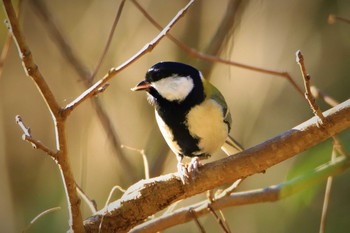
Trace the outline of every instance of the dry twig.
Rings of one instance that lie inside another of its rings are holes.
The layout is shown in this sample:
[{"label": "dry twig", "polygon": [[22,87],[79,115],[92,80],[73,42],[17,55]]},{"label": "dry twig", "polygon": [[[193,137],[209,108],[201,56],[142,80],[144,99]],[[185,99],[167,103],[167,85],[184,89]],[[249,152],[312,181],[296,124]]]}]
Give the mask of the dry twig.
[{"label": "dry twig", "polygon": [[305,97],[307,100],[315,116],[316,116],[319,118],[321,125],[325,124],[325,118],[322,113],[322,112],[317,104],[315,99],[311,92],[310,85],[311,76],[307,73],[304,62],[304,58],[300,50],[299,49],[296,53],[296,61],[300,67],[300,68],[304,82],[305,92]]},{"label": "dry twig", "polygon": [[22,231],[22,233],[26,233],[35,222],[42,217],[48,214],[49,213],[56,211],[61,209],[61,207],[53,207],[55,208],[51,208],[46,210],[42,212],[33,219]]},{"label": "dry twig", "polygon": [[229,233],[230,231],[228,227],[216,213],[214,209],[212,207],[210,203],[209,203],[207,207],[214,217],[215,219],[221,227],[225,233]]},{"label": "dry twig", "polygon": [[124,6],[126,0],[122,0],[119,5],[114,22],[113,23],[110,33],[108,37],[107,42],[105,46],[101,56],[92,74],[91,73],[90,82],[92,82],[93,81],[96,75],[102,64],[105,57],[106,56],[113,38],[114,33],[119,21],[121,14],[123,10]]},{"label": "dry twig", "polygon": [[201,233],[205,233],[206,232],[204,228],[200,222],[199,221],[196,215],[196,213],[194,209],[190,208],[188,212],[192,217],[196,224],[196,225],[199,229]]},{"label": "dry twig", "polygon": [[142,157],[144,166],[145,179],[149,179],[150,178],[149,165],[147,157],[144,150],[142,149],[138,149],[124,145],[121,145],[121,148],[126,148],[126,149],[138,152]]},{"label": "dry twig", "polygon": [[65,107],[64,111],[64,115],[68,115],[72,110],[78,106],[87,99],[91,97],[95,91],[106,83],[112,78],[126,68],[132,64],[145,54],[151,52],[156,45],[162,40],[181,17],[183,17],[189,8],[194,2],[196,0],[191,0],[185,7],[178,12],[178,13],[169,23],[157,36],[134,55],[125,62],[119,66],[115,68],[111,68],[109,72],[100,80],[98,81],[79,96]]},{"label": "dry twig", "polygon": [[310,89],[311,93],[315,98],[319,98],[321,99],[330,106],[333,107],[339,104],[339,102],[316,87],[315,86],[311,86]]},{"label": "dry twig", "polygon": [[[325,231],[325,227],[327,215],[328,208],[330,197],[331,187],[332,189],[333,178],[334,177],[330,176],[327,179],[327,181],[325,191],[323,204],[321,217],[319,233],[324,233]],[[336,151],[334,145],[333,146],[331,158],[331,161],[335,161],[336,157]]]},{"label": "dry twig", "polygon": [[[53,17],[52,14],[46,6],[43,1],[32,1],[31,7],[32,5],[37,13],[35,14],[42,18],[41,22],[43,22],[49,34],[58,47],[60,51],[68,63],[71,64],[75,71],[79,76],[80,80],[83,81],[85,88],[89,88],[92,84],[92,76],[89,70],[82,62],[74,52],[63,35]],[[120,148],[120,142],[117,131],[113,127],[112,122],[108,115],[106,110],[103,106],[99,98],[90,98],[93,107],[112,145],[121,167],[125,172],[129,171],[133,169],[133,167]],[[105,83],[92,94],[92,96],[99,94],[107,88],[109,84]],[[113,32],[117,24],[120,13],[122,8],[119,7],[111,32]],[[135,174],[129,174],[131,175],[124,178],[131,180],[135,180]],[[112,37],[110,33],[108,41],[110,41]],[[105,45],[105,51],[109,46],[110,45]],[[104,56],[101,56],[100,60],[102,61]],[[97,66],[94,73],[97,73]]]},{"label": "dry twig", "polygon": [[[253,66],[240,63],[233,61],[228,60],[215,56],[202,53],[194,49],[189,47],[177,39],[169,32],[166,36],[180,48],[192,56],[206,61],[213,62],[218,62],[224,64],[230,65],[249,70],[262,73],[281,77],[286,78],[299,93],[303,95],[303,91],[290,75],[288,72],[282,72],[270,70]],[[158,30],[162,30],[161,26],[155,19],[151,17],[148,13],[136,0],[131,0],[140,11]]]},{"label": "dry twig", "polygon": [[54,152],[42,143],[40,141],[36,140],[32,137],[30,128],[25,126],[25,125],[22,119],[18,114],[16,117],[16,122],[19,126],[22,129],[23,133],[22,139],[30,143],[34,149],[39,149],[43,151],[49,155],[56,161],[57,161],[57,154],[58,153]]},{"label": "dry twig", "polygon": [[328,22],[329,24],[333,24],[337,22],[338,21],[343,22],[349,24],[350,24],[350,20],[346,18],[331,14],[328,17]]}]

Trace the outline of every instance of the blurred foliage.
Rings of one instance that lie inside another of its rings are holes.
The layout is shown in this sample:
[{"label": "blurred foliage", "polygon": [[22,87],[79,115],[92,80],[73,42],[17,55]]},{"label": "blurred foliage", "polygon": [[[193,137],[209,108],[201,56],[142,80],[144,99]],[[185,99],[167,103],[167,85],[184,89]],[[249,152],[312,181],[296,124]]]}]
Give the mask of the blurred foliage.
[{"label": "blurred foliage", "polygon": [[[330,26],[327,21],[329,13],[345,17],[350,15],[350,2],[345,0],[274,1],[264,1],[248,0],[238,13],[239,17],[236,26],[220,56],[235,61],[263,68],[289,72],[298,83],[302,83],[300,72],[295,62],[295,51],[299,49],[304,53],[307,71],[311,74],[313,84],[341,102],[349,98],[350,74],[350,25],[338,22]],[[56,164],[41,151],[34,150],[26,143],[21,140],[21,133],[15,122],[15,115],[19,114],[32,130],[33,136],[53,149],[55,141],[50,114],[31,80],[25,76],[15,46],[11,46],[0,81],[0,182],[2,186],[0,202],[0,225],[3,232],[19,232],[39,213],[49,208],[61,206],[61,210],[44,216],[31,228],[29,232],[66,232],[68,223],[65,198],[61,180]],[[216,63],[209,79],[221,90],[229,104],[234,119],[232,134],[247,148],[279,134],[311,117],[312,113],[301,95],[283,78],[264,74]],[[152,107],[148,105],[144,94],[132,93],[129,89],[140,81],[149,67],[160,60],[177,60],[200,66],[201,61],[188,55],[165,38],[155,49],[113,79],[109,88],[98,97],[105,107],[122,144],[145,150],[154,176],[176,171],[175,158],[168,150],[155,124]],[[67,130],[71,163],[77,181],[89,195],[102,207],[111,188],[118,184],[125,188],[143,177],[143,167],[141,155],[132,151],[122,149],[133,166],[134,181],[123,179],[130,175],[122,170],[111,144],[88,100],[70,115]],[[233,232],[318,232],[323,199],[324,186],[313,187],[285,200],[274,203],[268,203],[231,208],[223,210]],[[89,69],[93,70],[106,42],[119,2],[110,0],[100,1],[85,0],[67,1],[40,0],[45,2],[72,50]],[[31,0],[23,1],[22,28],[35,60],[61,105],[67,104],[83,92],[84,88],[76,72],[64,58],[44,26],[44,22],[34,11]],[[122,63],[156,36],[158,32],[131,3],[127,1],[106,59],[96,77],[101,78],[109,69]],[[200,51],[208,48],[226,10],[228,1],[213,1],[206,0],[197,2],[184,18],[180,20],[171,33],[182,42]],[[240,190],[264,187],[274,184],[312,169],[330,158],[331,142],[325,142],[297,157],[273,167],[264,174],[255,175],[244,182]],[[350,224],[347,218],[350,207],[349,173],[335,178],[331,196],[327,232],[343,232],[350,229]],[[187,1],[144,0],[139,2],[161,25],[165,26]],[[221,230],[210,215],[199,219],[209,233]],[[167,230],[165,232],[199,232],[194,223],[190,222]],[[344,145],[350,152],[350,138],[348,130],[340,136]],[[0,43],[4,43],[8,31],[4,26],[0,28]],[[199,195],[183,203],[192,203],[204,196]],[[84,218],[90,215],[88,209],[83,205]],[[325,110],[329,107],[321,102],[321,108]],[[219,153],[212,160],[224,155]]]}]

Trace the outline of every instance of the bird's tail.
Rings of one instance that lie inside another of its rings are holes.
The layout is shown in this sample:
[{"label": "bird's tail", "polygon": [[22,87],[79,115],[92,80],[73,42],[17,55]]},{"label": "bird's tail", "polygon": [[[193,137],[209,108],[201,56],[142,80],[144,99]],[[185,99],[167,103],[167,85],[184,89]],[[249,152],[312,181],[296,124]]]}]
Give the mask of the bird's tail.
[{"label": "bird's tail", "polygon": [[244,150],[242,146],[234,139],[230,136],[228,136],[224,144],[221,148],[228,156],[231,155],[235,154]]}]

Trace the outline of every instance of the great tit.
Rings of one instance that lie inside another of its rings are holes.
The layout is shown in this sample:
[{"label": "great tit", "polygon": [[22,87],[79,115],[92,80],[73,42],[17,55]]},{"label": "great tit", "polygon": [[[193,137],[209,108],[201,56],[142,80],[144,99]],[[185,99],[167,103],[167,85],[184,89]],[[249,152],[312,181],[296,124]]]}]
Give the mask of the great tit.
[{"label": "great tit", "polygon": [[[154,106],[156,120],[163,136],[168,145],[176,155],[178,162],[177,168],[180,176],[183,183],[187,183],[190,176],[194,174],[200,164],[199,160],[207,158],[221,148],[228,155],[236,153],[243,149],[234,139],[228,136],[231,128],[231,115],[224,98],[220,91],[208,81],[204,79],[200,71],[189,65],[177,62],[166,61],[157,63],[148,70],[144,80],[139,83],[130,90],[135,91],[145,90],[148,94],[148,100],[150,104]],[[184,156],[192,158],[191,162],[187,165],[182,164],[182,160]]]}]

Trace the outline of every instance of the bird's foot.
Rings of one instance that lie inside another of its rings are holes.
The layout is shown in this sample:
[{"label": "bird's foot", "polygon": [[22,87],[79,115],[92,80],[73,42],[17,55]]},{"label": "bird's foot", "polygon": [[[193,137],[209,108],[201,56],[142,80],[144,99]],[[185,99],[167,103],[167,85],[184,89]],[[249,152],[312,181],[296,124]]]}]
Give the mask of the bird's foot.
[{"label": "bird's foot", "polygon": [[198,166],[199,168],[202,164],[201,165],[199,157],[193,157],[187,167],[187,172],[192,175],[191,176],[193,179],[194,177],[198,171]]},{"label": "bird's foot", "polygon": [[178,172],[178,173],[183,184],[185,184],[189,183],[189,174],[187,168],[185,164],[181,162],[178,162],[177,166]]}]

